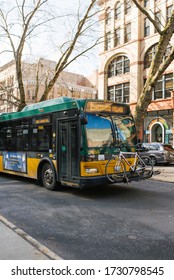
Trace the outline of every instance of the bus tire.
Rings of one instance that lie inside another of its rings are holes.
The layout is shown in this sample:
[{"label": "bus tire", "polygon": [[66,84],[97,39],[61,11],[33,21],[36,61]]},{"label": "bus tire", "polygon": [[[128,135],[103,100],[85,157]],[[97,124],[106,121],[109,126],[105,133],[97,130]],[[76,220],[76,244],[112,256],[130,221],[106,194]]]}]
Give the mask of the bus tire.
[{"label": "bus tire", "polygon": [[54,169],[51,165],[51,164],[47,162],[47,163],[44,164],[42,168],[41,174],[41,178],[43,186],[49,190],[55,190],[56,186],[56,178]]}]

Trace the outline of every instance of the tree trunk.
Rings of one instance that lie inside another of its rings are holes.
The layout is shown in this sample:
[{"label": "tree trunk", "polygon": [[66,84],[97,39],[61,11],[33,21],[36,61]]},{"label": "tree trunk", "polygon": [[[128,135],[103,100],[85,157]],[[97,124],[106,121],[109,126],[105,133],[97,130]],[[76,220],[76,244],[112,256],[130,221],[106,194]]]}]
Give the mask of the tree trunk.
[{"label": "tree trunk", "polygon": [[25,92],[23,82],[22,74],[21,59],[20,55],[17,55],[16,58],[16,72],[18,85],[18,89],[20,94],[20,103],[18,107],[18,111],[21,111],[26,105],[25,96]]}]

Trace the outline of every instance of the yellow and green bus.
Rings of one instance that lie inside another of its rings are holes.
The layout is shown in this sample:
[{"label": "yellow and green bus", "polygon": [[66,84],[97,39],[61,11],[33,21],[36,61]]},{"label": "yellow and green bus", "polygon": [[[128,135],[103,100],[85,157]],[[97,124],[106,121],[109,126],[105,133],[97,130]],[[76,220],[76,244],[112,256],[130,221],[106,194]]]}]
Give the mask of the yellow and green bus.
[{"label": "yellow and green bus", "polygon": [[[26,106],[21,112],[7,113],[0,114],[0,172],[36,179],[38,182],[42,182],[43,186],[50,190],[54,190],[58,185],[66,185],[81,188],[110,183],[107,178],[105,172],[105,168],[106,164],[113,154],[118,153],[118,143],[123,142],[125,147],[129,147],[134,146],[137,142],[136,132],[134,122],[128,105],[109,101],[84,99],[75,99],[67,97],[58,98]],[[129,162],[132,162],[130,157]]]}]

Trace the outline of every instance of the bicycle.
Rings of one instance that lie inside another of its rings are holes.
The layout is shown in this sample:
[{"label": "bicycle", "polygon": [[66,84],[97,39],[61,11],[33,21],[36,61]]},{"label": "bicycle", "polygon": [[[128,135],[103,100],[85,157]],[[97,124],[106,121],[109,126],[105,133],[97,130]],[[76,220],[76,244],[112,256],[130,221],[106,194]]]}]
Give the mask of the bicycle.
[{"label": "bicycle", "polygon": [[[120,180],[128,183],[129,181],[129,177],[140,177],[143,179],[149,178],[152,176],[153,172],[153,164],[150,157],[146,156],[139,156],[138,151],[134,152],[125,152],[119,151],[119,154],[115,155],[112,155],[112,157],[107,163],[105,167],[105,173],[109,181],[113,183]],[[133,163],[128,161],[126,157],[127,154],[132,157],[134,158]],[[127,166],[129,170],[127,171],[126,165]]]}]

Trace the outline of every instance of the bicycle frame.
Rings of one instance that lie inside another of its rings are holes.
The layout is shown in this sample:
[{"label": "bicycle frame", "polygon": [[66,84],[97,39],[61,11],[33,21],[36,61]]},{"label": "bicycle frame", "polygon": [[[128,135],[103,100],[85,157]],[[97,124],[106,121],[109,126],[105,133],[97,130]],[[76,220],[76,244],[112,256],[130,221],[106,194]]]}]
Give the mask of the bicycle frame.
[{"label": "bicycle frame", "polygon": [[[124,160],[124,161],[130,168],[134,173],[136,166],[136,164],[139,158],[141,161],[141,159],[137,152],[123,152],[121,150],[118,156],[120,160]],[[125,154],[129,154],[130,156],[130,154],[134,155],[134,160],[133,164],[130,164],[124,155]]]}]

